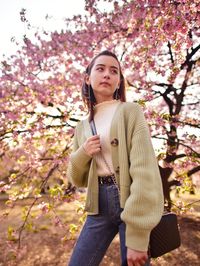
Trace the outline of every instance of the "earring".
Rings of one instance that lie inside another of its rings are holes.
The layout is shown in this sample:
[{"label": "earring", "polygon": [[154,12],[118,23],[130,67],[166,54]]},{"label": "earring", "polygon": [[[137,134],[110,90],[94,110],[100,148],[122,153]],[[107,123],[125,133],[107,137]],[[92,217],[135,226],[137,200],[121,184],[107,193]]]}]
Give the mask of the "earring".
[{"label": "earring", "polygon": [[89,85],[88,90],[88,97],[89,101],[95,103],[96,101],[93,90],[91,85]]},{"label": "earring", "polygon": [[117,88],[114,93],[114,99],[118,100],[119,98],[119,88]]},{"label": "earring", "polygon": [[89,84],[88,89],[88,100],[91,101],[91,86]]}]

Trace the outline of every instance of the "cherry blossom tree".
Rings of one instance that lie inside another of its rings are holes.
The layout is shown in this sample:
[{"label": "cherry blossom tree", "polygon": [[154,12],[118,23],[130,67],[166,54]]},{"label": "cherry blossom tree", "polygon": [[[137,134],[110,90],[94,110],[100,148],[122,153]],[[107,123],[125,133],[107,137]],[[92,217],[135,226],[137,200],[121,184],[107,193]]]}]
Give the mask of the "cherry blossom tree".
[{"label": "cherry blossom tree", "polygon": [[[200,63],[200,4],[198,0],[135,0],[113,1],[85,0],[85,14],[76,16],[70,19],[65,19],[66,28],[59,32],[51,32],[41,31],[35,32],[35,37],[32,41],[28,36],[24,36],[24,46],[13,55],[1,62],[0,97],[0,189],[9,195],[8,204],[14,204],[15,200],[32,195],[35,199],[34,204],[38,201],[46,187],[49,187],[48,196],[56,201],[70,200],[66,174],[67,162],[76,122],[82,118],[86,111],[80,100],[80,91],[85,69],[92,57],[100,51],[107,49],[114,51],[119,57],[125,75],[128,94],[131,101],[135,101],[142,105],[149,124],[162,178],[168,208],[172,207],[169,193],[171,187],[180,183],[183,190],[190,190],[193,186],[191,177],[200,171],[199,160],[200,156],[199,149],[199,109]],[[24,9],[20,12],[22,22],[30,27]],[[47,211],[45,203],[42,209]]]}]

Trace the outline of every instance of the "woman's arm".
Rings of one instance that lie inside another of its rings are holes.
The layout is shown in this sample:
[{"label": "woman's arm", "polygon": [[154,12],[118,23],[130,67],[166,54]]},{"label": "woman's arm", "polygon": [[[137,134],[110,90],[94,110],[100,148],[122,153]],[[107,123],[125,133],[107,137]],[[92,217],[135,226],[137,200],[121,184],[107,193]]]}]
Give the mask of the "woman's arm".
[{"label": "woman's arm", "polygon": [[153,228],[159,221],[163,212],[164,203],[163,200],[163,193],[162,184],[157,162],[152,145],[148,127],[144,117],[143,112],[139,106],[134,110],[135,114],[134,113],[135,120],[132,126],[133,130],[131,141],[131,146],[129,158],[130,158],[130,176],[132,180],[132,183],[130,187],[130,195],[126,201],[124,209],[121,215],[122,220],[126,223],[126,243],[128,248],[140,251],[147,251],[148,247],[150,233]]},{"label": "woman's arm", "polygon": [[82,124],[78,123],[76,128],[75,131],[73,142],[73,148],[69,160],[67,172],[68,180],[73,184],[78,187],[85,187],[87,186],[88,176],[90,166],[90,162],[92,158],[92,157],[88,155],[85,151],[83,147],[83,145],[79,145],[79,140],[81,139],[81,135],[83,132]]}]

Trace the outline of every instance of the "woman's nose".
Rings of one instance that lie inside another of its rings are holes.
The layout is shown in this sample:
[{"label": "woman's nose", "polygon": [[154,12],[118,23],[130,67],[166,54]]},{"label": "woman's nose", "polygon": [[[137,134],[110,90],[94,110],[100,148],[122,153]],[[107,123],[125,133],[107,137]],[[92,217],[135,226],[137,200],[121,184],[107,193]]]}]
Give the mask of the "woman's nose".
[{"label": "woman's nose", "polygon": [[104,78],[110,78],[110,74],[109,71],[105,71],[104,74]]}]

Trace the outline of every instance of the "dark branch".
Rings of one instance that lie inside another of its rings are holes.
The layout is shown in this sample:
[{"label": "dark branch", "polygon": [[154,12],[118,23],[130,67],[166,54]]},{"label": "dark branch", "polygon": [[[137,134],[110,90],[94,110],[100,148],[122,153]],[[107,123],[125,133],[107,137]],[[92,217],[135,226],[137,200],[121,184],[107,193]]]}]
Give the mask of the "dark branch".
[{"label": "dark branch", "polygon": [[[198,158],[200,158],[200,153],[197,152],[189,146],[183,143],[184,142],[177,141],[173,141],[174,145],[181,145],[189,149],[189,151],[190,149],[192,153],[188,155],[192,156],[194,155]],[[167,141],[168,139],[163,137],[153,136],[152,136],[153,138],[166,140]],[[174,160],[178,158],[176,157],[179,155],[174,155],[173,158]],[[180,156],[183,157],[183,155]],[[188,156],[187,154],[186,156]]]},{"label": "dark branch", "polygon": [[190,106],[199,105],[199,102],[197,102],[193,103],[181,104],[181,106]]},{"label": "dark branch", "polygon": [[[38,198],[35,198],[31,205],[30,206],[27,213],[23,223],[19,229],[18,246],[18,248],[20,248],[21,240],[21,236],[26,224],[28,220],[28,218],[32,209],[36,202],[37,202]],[[43,181],[40,187],[40,189],[44,188],[48,180],[55,170],[58,168],[59,164],[57,162],[50,170],[49,172]]]},{"label": "dark branch", "polygon": [[200,171],[200,166],[198,166],[188,171],[187,175],[190,176],[194,174],[199,171]]},{"label": "dark branch", "polygon": [[171,43],[168,41],[167,47],[168,45],[170,57],[172,64],[174,64],[174,60],[171,47]]},{"label": "dark branch", "polygon": [[200,43],[196,48],[192,48],[192,49],[191,53],[189,53],[187,54],[185,62],[181,65],[180,69],[182,70],[185,66],[187,66],[192,62],[190,61],[193,56],[200,48]]},{"label": "dark branch", "polygon": [[196,124],[193,124],[188,122],[176,120],[176,122],[181,124],[190,126],[196,128],[200,128],[200,123],[199,125],[198,120]]},{"label": "dark branch", "polygon": [[154,85],[161,87],[166,87],[166,89],[164,93],[159,92],[159,94],[163,97],[169,108],[169,111],[170,115],[173,115],[173,109],[174,103],[168,96],[172,91],[175,95],[176,93],[176,91],[172,84],[161,83],[157,83]]}]

